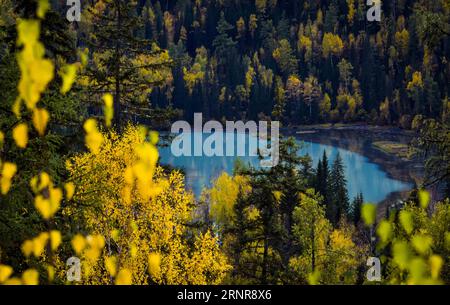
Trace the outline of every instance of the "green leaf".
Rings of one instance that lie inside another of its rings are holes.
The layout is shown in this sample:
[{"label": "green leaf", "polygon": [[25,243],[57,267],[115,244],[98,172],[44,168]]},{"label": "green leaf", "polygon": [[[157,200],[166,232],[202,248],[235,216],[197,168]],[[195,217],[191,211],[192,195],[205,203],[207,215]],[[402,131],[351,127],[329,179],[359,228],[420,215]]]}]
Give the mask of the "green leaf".
[{"label": "green leaf", "polygon": [[403,270],[407,268],[412,256],[412,252],[407,242],[405,241],[399,241],[394,243],[392,250],[393,256],[393,261]]},{"label": "green leaf", "polygon": [[390,222],[386,220],[384,220],[379,223],[377,230],[377,234],[380,238],[381,243],[384,244],[388,243],[392,235],[392,226]]},{"label": "green leaf", "polygon": [[421,280],[425,278],[426,268],[427,270],[427,265],[425,261],[421,258],[417,257],[413,259],[412,259],[410,263],[410,277],[415,285],[421,282]]},{"label": "green leaf", "polygon": [[414,226],[413,225],[413,220],[412,213],[408,211],[402,210],[399,215],[399,219],[402,226],[408,235],[409,234],[413,231]]},{"label": "green leaf", "polygon": [[75,80],[77,71],[77,65],[75,64],[68,64],[63,67],[60,72],[60,75],[63,81],[60,91],[62,94],[66,94],[71,88]]},{"label": "green leaf", "polygon": [[429,192],[428,192],[424,190],[420,190],[419,193],[419,198],[420,206],[425,209],[428,205],[430,201],[430,196]]},{"label": "green leaf", "polygon": [[433,255],[429,258],[431,273],[431,275],[433,279],[438,279],[442,267],[444,262],[443,263],[443,259],[439,256],[437,255]]},{"label": "green leaf", "polygon": [[429,251],[432,244],[432,237],[422,234],[417,234],[412,237],[411,241],[414,248],[419,254],[425,255]]},{"label": "green leaf", "polygon": [[361,216],[364,222],[367,226],[370,226],[374,224],[375,223],[376,213],[376,206],[375,204],[367,203],[363,205],[361,209]]},{"label": "green leaf", "polygon": [[320,276],[320,272],[317,270],[316,270],[313,272],[308,274],[308,283],[311,285],[317,285],[319,284]]}]

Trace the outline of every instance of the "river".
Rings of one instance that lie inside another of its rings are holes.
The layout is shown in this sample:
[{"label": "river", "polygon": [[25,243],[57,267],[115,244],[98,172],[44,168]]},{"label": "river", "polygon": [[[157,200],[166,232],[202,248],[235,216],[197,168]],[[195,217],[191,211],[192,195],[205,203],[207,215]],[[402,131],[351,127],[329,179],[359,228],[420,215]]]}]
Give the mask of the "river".
[{"label": "river", "polygon": [[[307,136],[296,135],[296,140],[302,145],[299,154],[304,155],[308,154],[312,158],[314,167],[325,151],[329,159],[330,167],[339,152],[345,167],[345,175],[347,182],[347,187],[350,199],[353,199],[358,193],[362,192],[366,202],[379,203],[388,197],[391,193],[404,191],[412,188],[412,184],[407,182],[394,179],[387,174],[380,166],[358,152],[348,150],[344,148],[332,145],[317,143],[317,141],[309,140]],[[202,156],[175,156],[172,151],[170,146],[160,148],[161,164],[169,165],[173,167],[182,169],[186,176],[186,185],[198,198],[203,188],[211,186],[211,182],[219,176],[224,171],[232,175],[234,165],[238,157],[242,161],[256,167],[260,166],[258,157],[243,156],[239,157],[233,156],[213,156],[211,157],[205,156],[205,150]],[[234,137],[234,148],[238,145],[245,145],[245,151],[249,153],[249,139],[254,139],[247,134]],[[223,138],[224,152],[226,145],[226,135]],[[189,141],[191,146],[191,152],[194,152],[193,146],[194,141]],[[202,134],[203,142],[210,134]],[[186,134],[183,136],[192,138],[193,134]]]}]

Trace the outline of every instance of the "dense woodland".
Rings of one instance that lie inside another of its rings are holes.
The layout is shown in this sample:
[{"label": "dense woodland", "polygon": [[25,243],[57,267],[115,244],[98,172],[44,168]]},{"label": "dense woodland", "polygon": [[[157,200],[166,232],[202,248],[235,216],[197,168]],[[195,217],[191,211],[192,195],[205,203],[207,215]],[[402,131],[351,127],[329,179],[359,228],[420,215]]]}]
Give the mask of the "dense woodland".
[{"label": "dense woodland", "polygon": [[[84,1],[80,22],[67,22],[67,6],[61,1],[32,0],[0,1],[0,284],[374,284],[366,278],[368,256],[381,258],[381,284],[450,284],[450,173],[449,32],[450,1],[383,1],[381,22],[367,22],[364,0],[299,1],[251,0],[195,1]],[[315,168],[309,156],[299,156],[295,139],[283,138],[280,145],[280,164],[268,169],[253,168],[237,162],[233,175],[223,174],[197,199],[186,189],[182,172],[158,165],[158,134],[150,129],[165,126],[177,117],[191,120],[194,112],[202,112],[204,117],[218,119],[280,119],[285,125],[348,122],[394,125],[414,130],[413,151],[423,157],[427,176],[402,204],[389,206],[382,215],[360,195],[353,199],[348,197],[343,164],[339,156],[331,164],[325,152]],[[74,282],[67,278],[67,258],[75,256],[82,260],[81,277]],[[425,189],[435,184],[443,187],[444,199],[437,203]]]},{"label": "dense woodland", "polygon": [[[428,117],[448,116],[449,74],[448,1],[416,1],[410,0],[382,1],[382,17],[380,22],[368,22],[366,14],[370,7],[361,0],[294,1],[261,0],[255,1],[181,1],[136,1],[136,6],[129,5],[122,9],[128,21],[117,26],[119,20],[103,19],[95,14],[103,13],[104,6],[98,1],[93,10],[84,14],[80,23],[71,26],[77,37],[77,46],[88,46],[92,50],[104,55],[106,49],[115,47],[115,31],[133,33],[133,39],[153,41],[168,52],[173,61],[171,81],[165,78],[163,84],[150,95],[150,103],[155,108],[171,107],[180,110],[185,119],[192,120],[193,112],[202,112],[205,117],[220,119],[253,119],[268,117],[281,120],[288,125],[327,122],[369,122],[375,124],[395,124],[409,129],[416,115]],[[117,37],[128,57],[120,64],[127,69],[136,49],[127,37]],[[113,3],[108,14],[115,17],[115,8]],[[132,91],[130,82],[123,82]],[[141,22],[131,22],[138,16]],[[98,63],[109,65],[106,59]],[[110,56],[117,56],[112,49]],[[62,13],[66,7],[60,6]]]}]

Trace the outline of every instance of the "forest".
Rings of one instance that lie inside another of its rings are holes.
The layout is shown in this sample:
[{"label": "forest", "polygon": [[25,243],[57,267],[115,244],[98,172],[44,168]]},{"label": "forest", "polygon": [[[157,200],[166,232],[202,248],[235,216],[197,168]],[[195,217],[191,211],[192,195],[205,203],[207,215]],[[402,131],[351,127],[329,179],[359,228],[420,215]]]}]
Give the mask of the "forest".
[{"label": "forest", "polygon": [[[363,0],[128,0],[59,1],[55,0],[0,0],[0,284],[16,285],[184,285],[259,284],[282,285],[373,284],[450,285],[450,0],[377,0],[370,6]],[[186,184],[184,171],[161,162],[161,139],[175,120],[193,121],[194,113],[202,113],[206,120],[228,121],[251,120],[278,121],[287,129],[309,126],[348,126],[354,124],[394,128],[413,136],[407,148],[420,162],[425,174],[400,203],[387,205],[383,210],[374,202],[366,202],[361,191],[354,199],[349,195],[345,161],[338,152],[332,160],[324,150],[315,163],[310,155],[299,154],[302,147],[292,136],[281,137],[278,165],[262,169],[236,161],[232,173],[222,172],[196,197]],[[367,11],[380,4],[381,21],[367,21]],[[372,281],[368,261],[376,257],[382,266]]]}]

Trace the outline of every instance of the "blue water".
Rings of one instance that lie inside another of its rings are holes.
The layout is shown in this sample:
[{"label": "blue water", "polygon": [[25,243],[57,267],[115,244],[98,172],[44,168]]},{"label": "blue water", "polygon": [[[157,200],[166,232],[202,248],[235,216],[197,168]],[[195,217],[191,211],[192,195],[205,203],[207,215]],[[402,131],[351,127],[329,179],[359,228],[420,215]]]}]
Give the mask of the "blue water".
[{"label": "blue water", "polygon": [[[325,150],[329,159],[330,167],[339,152],[345,166],[345,176],[347,180],[347,187],[350,199],[353,199],[358,193],[362,192],[366,202],[370,202],[377,203],[385,199],[390,193],[400,191],[408,190],[412,187],[407,183],[389,178],[386,173],[378,165],[371,163],[369,159],[357,153],[340,148],[311,142],[297,140],[301,142],[302,148],[298,154],[303,155],[310,154],[315,168],[318,161],[322,156]],[[241,135],[234,138],[234,146],[236,150],[236,145],[245,143],[247,155],[238,157],[218,156],[207,157],[204,150],[203,156],[178,156],[178,157],[173,154],[170,146],[161,148],[160,147],[161,163],[170,165],[177,168],[181,168],[185,171],[187,187],[192,190],[198,198],[203,188],[211,186],[211,182],[219,176],[223,171],[232,174],[235,162],[238,158],[245,163],[253,166],[258,167],[260,163],[258,157],[249,157],[249,135]],[[224,143],[223,150],[226,153],[226,135],[222,138]],[[191,144],[191,149],[192,155],[194,155],[194,142],[192,139]],[[203,141],[210,135],[208,134],[203,134]],[[185,134],[187,138],[192,135]]]}]

